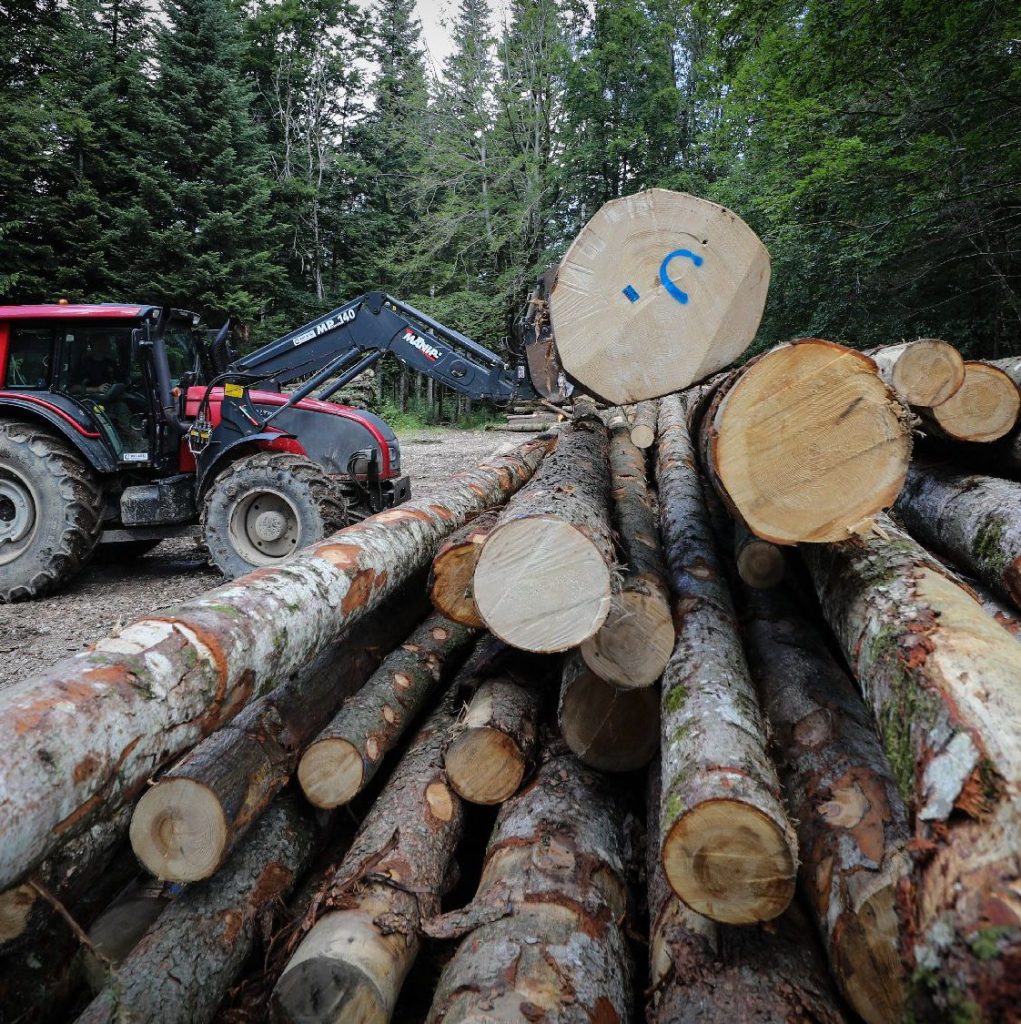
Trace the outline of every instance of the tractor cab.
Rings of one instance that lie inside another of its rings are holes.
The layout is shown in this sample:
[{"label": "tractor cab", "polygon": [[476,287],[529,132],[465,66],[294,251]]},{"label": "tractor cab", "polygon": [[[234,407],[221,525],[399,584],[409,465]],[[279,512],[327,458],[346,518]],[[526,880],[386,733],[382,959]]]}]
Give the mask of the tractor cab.
[{"label": "tractor cab", "polygon": [[[150,305],[63,305],[0,307],[0,395],[11,403],[38,413],[61,428],[71,427],[78,436],[89,441],[90,454],[101,472],[130,467],[157,466],[176,452],[178,439],[167,436],[161,392],[202,382],[209,362],[195,315],[182,310],[164,310]],[[161,353],[157,360],[149,359],[143,349],[158,343]],[[166,382],[153,368],[166,361]]]}]

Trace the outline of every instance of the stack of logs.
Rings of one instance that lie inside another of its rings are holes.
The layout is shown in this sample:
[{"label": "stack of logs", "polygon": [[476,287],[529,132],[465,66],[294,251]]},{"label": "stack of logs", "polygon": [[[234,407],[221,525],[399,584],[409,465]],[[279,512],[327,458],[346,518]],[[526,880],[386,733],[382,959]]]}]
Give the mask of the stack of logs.
[{"label": "stack of logs", "polygon": [[[570,422],[451,480],[444,493],[379,514],[308,549],[285,568],[259,571],[125,630],[0,696],[0,1020],[158,1021],[572,1021],[631,1022],[1012,1020],[1021,999],[1021,485],[1015,481],[1018,364],[964,363],[950,345],[930,339],[867,356],[820,339],[798,339],[680,394],[624,410],[577,398]],[[135,857],[158,882],[140,886]]]}]

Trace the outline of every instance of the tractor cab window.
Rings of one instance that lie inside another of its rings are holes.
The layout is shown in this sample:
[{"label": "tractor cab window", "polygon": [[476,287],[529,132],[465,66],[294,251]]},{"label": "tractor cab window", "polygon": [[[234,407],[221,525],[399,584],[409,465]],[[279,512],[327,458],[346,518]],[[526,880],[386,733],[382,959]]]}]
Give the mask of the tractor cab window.
[{"label": "tractor cab window", "polygon": [[110,324],[72,324],[58,329],[60,343],[57,379],[57,387],[90,409],[106,433],[118,456],[148,452],[148,406],[142,368],[137,360],[133,360],[131,339],[133,322]]},{"label": "tractor cab window", "polygon": [[49,327],[12,325],[9,340],[9,355],[6,381],[7,387],[19,389],[46,389],[49,383],[54,331]]},{"label": "tractor cab window", "polygon": [[199,351],[190,326],[182,323],[169,323],[164,334],[164,341],[169,367],[171,387],[179,386],[185,374],[190,373],[200,374]]}]

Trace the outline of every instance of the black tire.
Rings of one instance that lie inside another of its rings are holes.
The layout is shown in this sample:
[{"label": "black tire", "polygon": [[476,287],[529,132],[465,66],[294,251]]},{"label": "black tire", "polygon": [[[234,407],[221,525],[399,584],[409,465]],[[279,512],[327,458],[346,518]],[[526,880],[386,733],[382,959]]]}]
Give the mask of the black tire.
[{"label": "black tire", "polygon": [[215,479],[206,494],[201,513],[201,529],[211,563],[230,579],[259,567],[284,563],[303,547],[322,539],[348,523],[347,507],[340,486],[330,479],[317,464],[304,457],[287,453],[258,453],[241,458],[229,466]]},{"label": "black tire", "polygon": [[104,564],[117,564],[135,559],[143,556],[158,546],[162,541],[158,539],[122,541],[99,544],[95,551],[94,562]]},{"label": "black tire", "polygon": [[30,422],[0,421],[0,602],[14,602],[50,593],[76,574],[90,558],[98,541],[101,525],[102,493],[96,476],[67,442]]}]

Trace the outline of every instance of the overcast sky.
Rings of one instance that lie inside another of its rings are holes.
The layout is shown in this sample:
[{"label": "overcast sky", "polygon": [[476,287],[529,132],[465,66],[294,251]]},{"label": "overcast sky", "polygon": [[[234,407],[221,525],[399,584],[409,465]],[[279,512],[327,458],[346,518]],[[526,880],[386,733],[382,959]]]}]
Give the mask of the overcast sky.
[{"label": "overcast sky", "polygon": [[[422,24],[427,60],[438,73],[442,70],[442,66],[451,49],[450,29],[457,10],[458,0],[417,0],[417,11]],[[502,0],[490,0],[494,33],[497,33],[504,17],[504,8]]]}]

